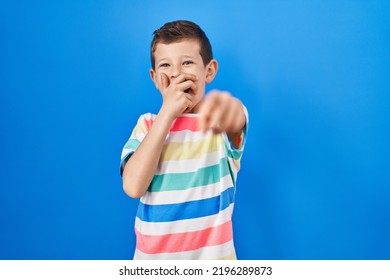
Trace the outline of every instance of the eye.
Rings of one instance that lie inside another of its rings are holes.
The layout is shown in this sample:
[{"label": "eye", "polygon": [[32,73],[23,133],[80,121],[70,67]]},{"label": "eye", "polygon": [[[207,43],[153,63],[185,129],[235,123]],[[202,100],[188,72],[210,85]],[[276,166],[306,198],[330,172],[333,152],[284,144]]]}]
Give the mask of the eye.
[{"label": "eye", "polygon": [[187,66],[188,65],[194,64],[194,62],[190,60],[187,60],[183,62],[183,65]]},{"label": "eye", "polygon": [[166,68],[170,66],[168,63],[163,63],[158,66],[161,67]]}]

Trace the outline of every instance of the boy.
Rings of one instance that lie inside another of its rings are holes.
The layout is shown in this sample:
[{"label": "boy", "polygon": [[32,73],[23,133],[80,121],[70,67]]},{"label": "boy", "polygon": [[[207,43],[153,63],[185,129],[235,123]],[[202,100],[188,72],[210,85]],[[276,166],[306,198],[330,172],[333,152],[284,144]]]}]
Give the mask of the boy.
[{"label": "boy", "polygon": [[246,110],[240,101],[226,92],[212,91],[205,98],[205,86],[213,80],[217,72],[218,66],[217,62],[212,56],[211,46],[207,37],[197,24],[187,21],[175,21],[167,23],[155,32],[151,47],[151,57],[152,65],[150,76],[156,87],[162,94],[163,102],[158,114],[145,114],[141,116],[122,152],[121,169],[124,191],[131,197],[140,199],[135,223],[136,245],[134,259],[235,259],[231,218],[233,212],[236,178],[245,141],[248,118]]}]

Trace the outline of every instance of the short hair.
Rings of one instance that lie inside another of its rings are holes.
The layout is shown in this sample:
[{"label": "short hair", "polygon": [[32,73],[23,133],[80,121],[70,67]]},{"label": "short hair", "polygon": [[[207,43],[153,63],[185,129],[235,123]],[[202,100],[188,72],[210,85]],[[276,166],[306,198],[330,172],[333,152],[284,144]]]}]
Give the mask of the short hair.
[{"label": "short hair", "polygon": [[207,65],[213,58],[211,45],[204,31],[196,24],[190,21],[184,20],[179,20],[166,23],[160,28],[153,32],[153,39],[151,45],[151,60],[152,68],[155,69],[155,62],[154,53],[156,49],[158,43],[168,44],[170,43],[179,42],[186,39],[194,39],[199,41],[200,45],[200,54],[202,58],[204,65]]}]

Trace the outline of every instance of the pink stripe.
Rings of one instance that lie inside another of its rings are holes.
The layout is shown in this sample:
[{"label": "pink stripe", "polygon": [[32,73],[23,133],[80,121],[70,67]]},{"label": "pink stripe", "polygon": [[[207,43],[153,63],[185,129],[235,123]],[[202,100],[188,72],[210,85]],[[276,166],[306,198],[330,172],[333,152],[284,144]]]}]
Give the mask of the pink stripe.
[{"label": "pink stripe", "polygon": [[153,124],[154,120],[152,119],[144,119],[144,124],[146,128],[147,133],[149,131],[150,131],[151,128]]},{"label": "pink stripe", "polygon": [[212,227],[204,230],[199,231],[162,235],[145,235],[136,230],[135,231],[137,239],[136,246],[139,250],[147,254],[168,253],[180,252],[194,250],[204,247],[217,245],[225,243],[233,239],[232,232],[232,225],[231,220],[225,223],[216,227]]},{"label": "pink stripe", "polygon": [[170,129],[171,132],[175,132],[185,130],[195,131],[193,132],[199,131],[198,120],[198,118],[196,117],[188,117],[182,116],[184,117],[178,117],[173,123]]},{"label": "pink stripe", "polygon": [[[175,119],[170,129],[171,132],[176,132],[184,130],[189,130],[194,132],[199,131],[198,121],[198,117],[177,117],[179,118]],[[154,119],[144,119],[144,124],[146,128],[147,131],[149,131],[153,125]]]}]

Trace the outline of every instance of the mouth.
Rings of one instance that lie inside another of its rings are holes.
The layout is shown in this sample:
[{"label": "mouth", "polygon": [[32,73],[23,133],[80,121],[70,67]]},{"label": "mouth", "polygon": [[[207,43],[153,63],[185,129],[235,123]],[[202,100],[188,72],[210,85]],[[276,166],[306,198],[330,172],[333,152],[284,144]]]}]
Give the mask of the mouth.
[{"label": "mouth", "polygon": [[193,89],[189,88],[183,91],[186,93],[190,93],[189,94],[195,95],[195,91]]}]

